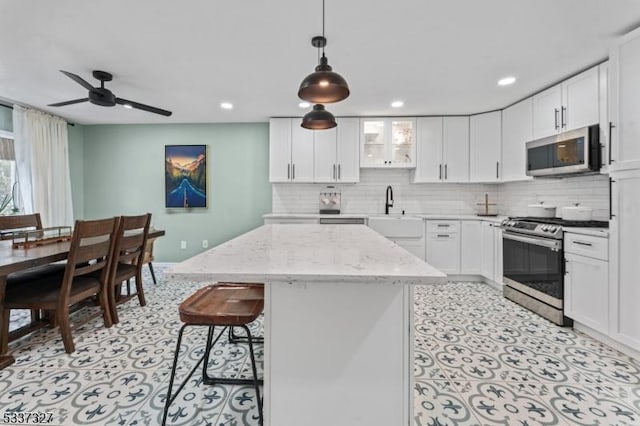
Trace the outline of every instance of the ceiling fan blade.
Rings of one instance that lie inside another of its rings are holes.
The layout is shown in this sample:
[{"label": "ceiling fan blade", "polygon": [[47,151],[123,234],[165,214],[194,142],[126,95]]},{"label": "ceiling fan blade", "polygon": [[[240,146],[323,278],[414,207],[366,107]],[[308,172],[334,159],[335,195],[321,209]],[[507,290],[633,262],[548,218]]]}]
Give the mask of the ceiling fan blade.
[{"label": "ceiling fan blade", "polygon": [[128,105],[134,108],[166,116],[171,116],[173,112],[162,109],[151,106],[146,105],[132,101],[121,98],[116,98],[116,103],[124,106]]},{"label": "ceiling fan blade", "polygon": [[86,102],[90,99],[86,98],[79,98],[81,99],[77,99],[61,102],[47,105],[49,106],[56,107],[74,104],[79,103]]},{"label": "ceiling fan blade", "polygon": [[61,72],[76,82],[81,85],[88,90],[91,90],[95,88],[89,83],[79,76],[75,74],[62,70],[59,71]]}]

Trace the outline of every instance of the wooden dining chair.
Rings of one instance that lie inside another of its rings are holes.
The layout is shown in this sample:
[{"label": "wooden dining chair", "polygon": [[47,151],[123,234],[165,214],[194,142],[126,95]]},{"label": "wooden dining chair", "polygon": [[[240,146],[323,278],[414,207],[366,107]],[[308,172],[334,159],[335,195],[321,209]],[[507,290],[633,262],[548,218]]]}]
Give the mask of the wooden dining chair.
[{"label": "wooden dining chair", "polygon": [[[111,317],[114,323],[118,323],[119,321],[116,305],[120,304],[137,295],[140,306],[146,306],[142,280],[142,260],[148,236],[151,218],[150,213],[144,215],[134,216],[122,216],[119,222],[114,249],[113,261],[110,267],[110,275],[109,280],[110,284],[109,295],[110,301]],[[135,278],[136,293],[131,294],[129,285],[127,288],[127,296],[121,295],[121,287],[123,282],[128,282]]]},{"label": "wooden dining chair", "polygon": [[11,239],[13,231],[24,230],[29,230],[33,229],[37,230],[42,229],[41,217],[39,213],[33,213],[35,214],[0,216],[0,240],[4,240]]},{"label": "wooden dining chair", "polygon": [[7,349],[10,312],[13,309],[37,309],[52,312],[59,327],[66,353],[75,352],[75,347],[72,336],[69,314],[70,307],[86,299],[97,297],[102,310],[104,325],[109,328],[112,324],[108,302],[108,283],[109,267],[118,227],[118,218],[89,221],[76,221],[70,245],[70,249],[67,262],[63,272],[41,276],[20,286],[7,287],[4,300],[0,305],[0,344],[3,351]]},{"label": "wooden dining chair", "polygon": [[148,238],[145,247],[144,254],[142,260],[142,264],[148,264],[148,266],[154,285],[157,285],[157,282],[155,274],[152,263],[154,259],[153,248],[154,250],[154,243],[157,238]]}]

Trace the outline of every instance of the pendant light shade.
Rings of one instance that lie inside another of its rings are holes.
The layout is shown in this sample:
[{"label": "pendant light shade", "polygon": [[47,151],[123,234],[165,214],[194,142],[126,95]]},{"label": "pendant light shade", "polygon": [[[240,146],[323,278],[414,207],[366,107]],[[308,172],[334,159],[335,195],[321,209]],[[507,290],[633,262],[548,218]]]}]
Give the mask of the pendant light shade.
[{"label": "pendant light shade", "polygon": [[[322,0],[322,36],[314,36],[311,41],[313,46],[318,49],[318,56],[319,62],[315,69],[315,71],[307,76],[300,85],[298,93],[299,98],[315,104],[323,104],[341,101],[347,98],[350,94],[349,86],[344,78],[340,75],[332,70],[324,51],[327,41],[325,34],[325,2]],[[322,54],[320,57],[320,49],[322,49]]]},{"label": "pendant light shade", "polygon": [[324,105],[318,104],[313,106],[313,110],[309,112],[303,117],[301,125],[304,128],[314,130],[321,130],[333,128],[337,126],[334,116],[329,111],[325,110]]},{"label": "pendant light shade", "polygon": [[332,71],[332,67],[328,63],[327,57],[323,54],[320,60],[320,64],[315,68],[315,72],[307,76],[301,83],[298,93],[299,98],[314,103],[331,103],[341,101],[345,99],[349,96],[350,92],[347,82],[341,75]]}]

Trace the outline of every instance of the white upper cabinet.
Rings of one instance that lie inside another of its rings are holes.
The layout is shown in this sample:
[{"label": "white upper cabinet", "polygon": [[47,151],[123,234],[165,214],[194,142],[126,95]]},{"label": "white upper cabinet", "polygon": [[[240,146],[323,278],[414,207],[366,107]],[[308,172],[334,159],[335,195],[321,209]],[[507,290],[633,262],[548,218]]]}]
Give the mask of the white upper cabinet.
[{"label": "white upper cabinet", "polygon": [[300,127],[300,118],[276,118],[270,120],[270,142],[269,149],[270,157],[269,180],[273,183],[287,182],[292,183],[307,183],[311,182],[330,183],[342,182],[349,183],[358,182],[359,178],[359,120],[355,118],[337,118],[338,127],[332,129],[324,130],[311,130]]},{"label": "white upper cabinet", "polygon": [[335,182],[337,178],[336,154],[337,150],[337,127],[332,129],[317,131],[314,135],[314,182]]},{"label": "white upper cabinet", "polygon": [[420,117],[417,121],[417,162],[414,177],[414,182],[439,182],[443,180],[442,167],[443,145],[443,117]]},{"label": "white upper cabinet", "polygon": [[444,181],[451,182],[469,182],[469,117],[444,117],[443,122],[443,173]]},{"label": "white upper cabinet", "polygon": [[414,182],[469,182],[469,117],[422,117],[417,119],[417,159],[416,170],[414,176]]},{"label": "white upper cabinet", "polygon": [[502,111],[496,111],[477,115],[470,116],[470,182],[496,182],[500,181],[501,152],[502,127]]},{"label": "white upper cabinet", "polygon": [[640,168],[640,119],[640,77],[640,29],[637,29],[619,39],[611,51],[609,76],[610,80],[610,103],[609,118],[612,124],[611,147],[611,168]]},{"label": "white upper cabinet", "polygon": [[279,182],[291,182],[291,120],[287,118],[277,118],[275,119],[270,119],[269,133],[269,157],[270,161],[269,174],[269,181],[274,183]]},{"label": "white upper cabinet", "polygon": [[528,98],[503,110],[502,115],[502,156],[503,160],[501,165],[502,177],[501,181],[509,181],[528,180],[533,179],[526,175],[526,142],[533,140],[533,98]]},{"label": "white upper cabinet", "polygon": [[360,148],[359,143],[359,118],[337,118],[337,155],[336,159],[337,165],[337,181],[346,183],[350,182],[354,183],[359,181],[359,173],[360,169],[359,152]]},{"label": "white upper cabinet", "polygon": [[415,136],[416,122],[415,118],[366,118],[361,119],[361,140],[360,167],[404,168],[414,168],[416,164],[416,147]]},{"label": "white upper cabinet", "polygon": [[314,131],[300,127],[300,119],[291,119],[292,130],[291,153],[291,181],[303,183],[313,182],[314,176]]},{"label": "white upper cabinet", "polygon": [[536,139],[553,135],[557,133],[599,123],[599,70],[596,66],[540,93],[533,96],[533,138]]},{"label": "white upper cabinet", "polygon": [[274,183],[281,182],[313,182],[313,132],[300,127],[297,119],[294,120],[287,118],[270,119],[270,144],[269,146],[270,158],[269,181]]},{"label": "white upper cabinet", "polygon": [[327,183],[334,183],[338,182],[353,183],[359,181],[359,146],[358,142],[359,128],[359,120],[355,118],[337,118],[337,127],[332,129],[314,131],[314,182]]}]

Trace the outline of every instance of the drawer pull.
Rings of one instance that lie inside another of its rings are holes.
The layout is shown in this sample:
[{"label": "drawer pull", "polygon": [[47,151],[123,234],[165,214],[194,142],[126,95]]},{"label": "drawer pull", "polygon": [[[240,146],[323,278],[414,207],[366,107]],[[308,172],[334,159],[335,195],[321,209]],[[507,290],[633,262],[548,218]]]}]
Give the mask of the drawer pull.
[{"label": "drawer pull", "polygon": [[436,226],[441,227],[450,227],[450,225],[448,224],[439,224]]},{"label": "drawer pull", "polygon": [[440,238],[449,238],[449,235],[447,234],[437,234],[437,237]]},{"label": "drawer pull", "polygon": [[591,247],[592,245],[592,243],[585,242],[579,241],[573,241],[573,243],[580,245]]}]

